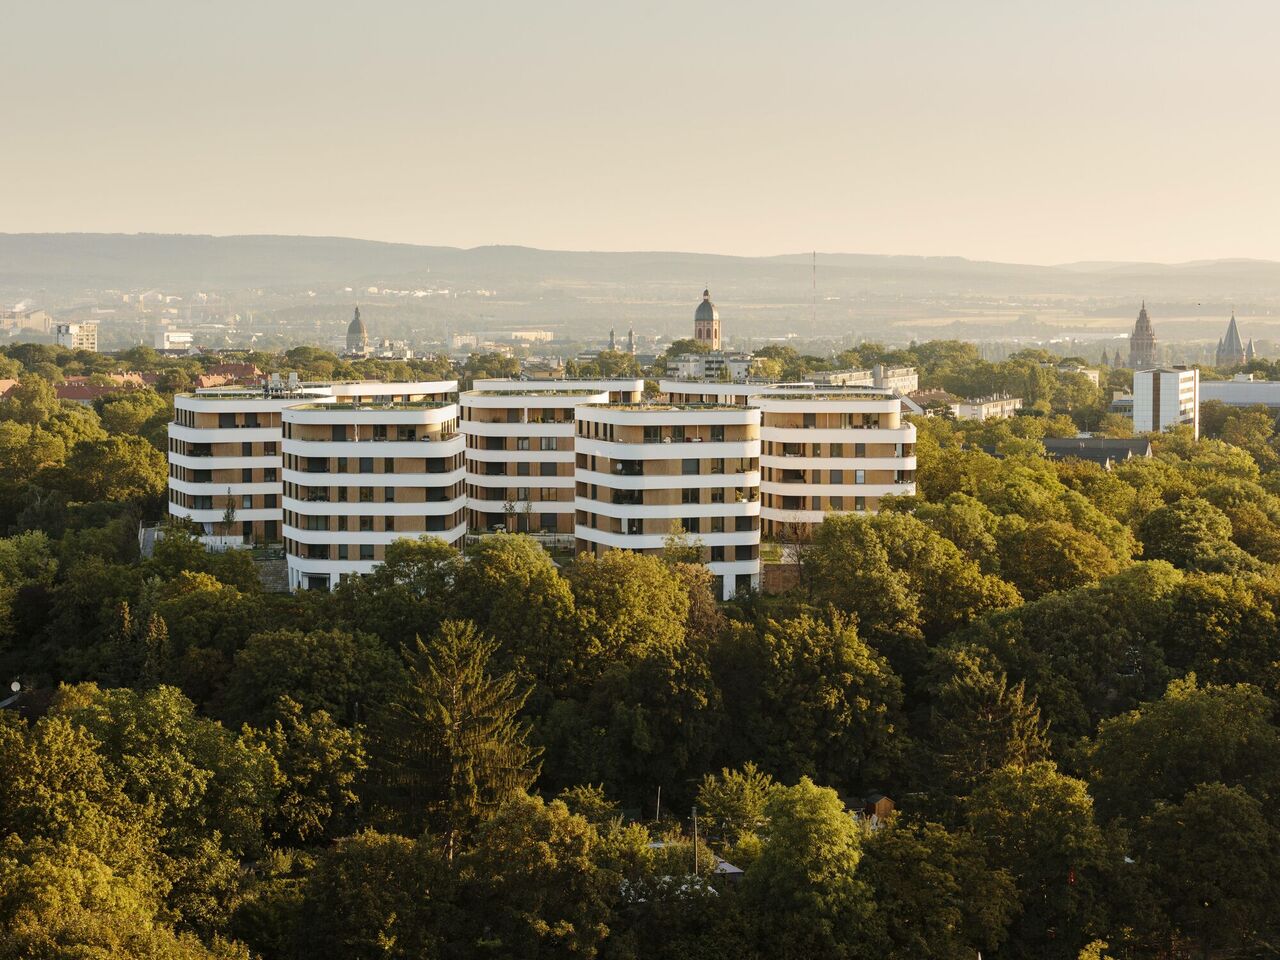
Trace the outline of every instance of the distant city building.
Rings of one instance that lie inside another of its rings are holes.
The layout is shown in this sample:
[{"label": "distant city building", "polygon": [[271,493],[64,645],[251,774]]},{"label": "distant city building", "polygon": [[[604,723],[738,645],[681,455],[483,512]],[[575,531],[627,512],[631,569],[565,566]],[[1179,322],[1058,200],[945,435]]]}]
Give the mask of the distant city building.
[{"label": "distant city building", "polygon": [[1133,414],[1134,431],[1140,433],[1159,432],[1181,425],[1191,425],[1195,438],[1199,436],[1199,371],[1193,368],[1173,367],[1134,371]]},{"label": "distant city building", "polygon": [[1067,438],[1044,438],[1043,443],[1048,458],[1057,460],[1073,458],[1095,463],[1109,470],[1116,462],[1123,462],[1136,457],[1147,458],[1152,456],[1151,442],[1145,438],[1129,439],[1083,436]]},{"label": "distant city building", "polygon": [[55,344],[72,350],[83,350],[93,352],[98,352],[98,328],[96,323],[56,322],[53,328]]},{"label": "distant city building", "polygon": [[1246,407],[1262,405],[1275,410],[1280,410],[1280,381],[1257,379],[1252,374],[1238,373],[1230,380],[1221,381],[1213,380],[1203,380],[1200,384],[1200,399],[1202,403],[1207,401],[1214,400],[1233,407]]},{"label": "distant city building", "polygon": [[513,341],[538,342],[548,342],[554,339],[554,335],[552,331],[544,330],[516,330],[510,332],[509,337]]},{"label": "distant city building", "polygon": [[702,302],[698,306],[695,312],[694,335],[695,341],[713,351],[720,351],[722,345],[721,326],[717,308],[710,298],[709,290],[704,290]]},{"label": "distant city building", "polygon": [[369,355],[369,334],[360,314],[358,306],[354,310],[354,314],[346,332],[346,354],[351,355]]},{"label": "distant city building", "polygon": [[896,394],[904,395],[919,389],[919,380],[917,370],[913,367],[888,368],[881,364],[877,364],[872,368],[873,384],[876,388],[888,390]]},{"label": "distant city building", "polygon": [[1015,416],[1022,408],[1023,402],[1021,398],[1002,394],[979,398],[962,400],[952,406],[952,413],[958,420],[975,420],[1006,419]]},{"label": "distant city building", "polygon": [[47,311],[30,306],[29,301],[23,301],[10,309],[0,310],[0,329],[12,334],[21,331],[27,331],[46,334],[50,332],[53,323],[52,318]]},{"label": "distant city building", "polygon": [[[1040,367],[1054,369],[1058,374],[1080,375],[1086,377],[1096,388],[1100,382],[1100,373],[1099,369],[1088,368],[1079,364],[1061,363],[1043,362]],[[1104,349],[1102,364],[1106,365],[1106,353]]]},{"label": "distant city building", "polygon": [[1156,340],[1153,327],[1143,300],[1140,311],[1130,338],[1129,367],[1135,370],[1148,369],[1156,365]]},{"label": "distant city building", "polygon": [[1234,312],[1232,312],[1227,330],[1223,337],[1218,341],[1215,359],[1215,367],[1231,367],[1243,365],[1247,360],[1247,351],[1240,337]]},{"label": "distant city building", "polygon": [[153,345],[155,349],[162,352],[177,353],[188,353],[194,351],[194,335],[189,331],[166,328],[155,333],[153,340]]},{"label": "distant city building", "polygon": [[718,350],[707,353],[695,353],[683,354],[668,358],[666,374],[682,380],[721,380],[726,379],[737,382],[748,380],[753,356],[747,353],[738,353],[730,354]]}]

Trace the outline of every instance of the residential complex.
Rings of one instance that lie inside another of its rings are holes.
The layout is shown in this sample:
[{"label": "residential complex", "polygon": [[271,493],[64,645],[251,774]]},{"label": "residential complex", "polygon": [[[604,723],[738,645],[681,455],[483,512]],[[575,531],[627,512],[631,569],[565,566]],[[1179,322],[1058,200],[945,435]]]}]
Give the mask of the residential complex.
[{"label": "residential complex", "polygon": [[599,554],[610,549],[626,549],[642,553],[661,553],[669,537],[683,530],[690,545],[700,545],[703,558],[715,578],[717,595],[728,599],[741,587],[760,585],[760,410],[728,404],[599,403],[577,407],[575,447],[576,465],[575,533],[578,551]]},{"label": "residential complex", "polygon": [[1179,425],[1191,425],[1195,438],[1199,435],[1200,382],[1198,369],[1177,366],[1169,368],[1135,370],[1132,404],[1134,431],[1138,433],[1163,431]]},{"label": "residential complex", "polygon": [[914,494],[916,427],[903,421],[901,400],[882,391],[823,389],[781,389],[758,394],[751,400],[761,411],[761,513],[766,537],[773,539],[805,535],[829,513],[877,511],[884,496]]},{"label": "residential complex", "polygon": [[170,514],[192,520],[207,538],[284,543],[291,588],[331,588],[344,576],[371,572],[392,540],[429,534],[457,544],[469,530],[479,535],[501,529],[555,536],[593,554],[616,548],[659,553],[672,533],[680,531],[701,549],[722,597],[759,583],[761,533],[771,538],[816,524],[829,512],[878,510],[884,496],[914,493],[915,427],[902,421],[903,401],[886,389],[795,384],[661,381],[662,402],[642,402],[643,380],[479,380],[459,395],[454,381],[407,383],[300,383],[295,377],[256,388],[212,390],[177,396],[170,431]]},{"label": "residential complex", "polygon": [[574,535],[574,436],[575,410],[584,403],[633,402],[640,400],[644,388],[642,379],[617,381],[565,380],[552,382],[505,380],[477,380],[473,390],[461,394],[461,429],[466,438],[466,457],[469,523],[477,531],[507,530]]},{"label": "residential complex", "polygon": [[283,532],[291,588],[327,589],[345,576],[368,573],[383,559],[386,546],[397,538],[431,534],[449,543],[458,543],[467,532],[464,439],[458,429],[457,403],[422,394],[412,397],[376,397],[371,400],[337,399],[288,406],[283,412],[284,495]]}]

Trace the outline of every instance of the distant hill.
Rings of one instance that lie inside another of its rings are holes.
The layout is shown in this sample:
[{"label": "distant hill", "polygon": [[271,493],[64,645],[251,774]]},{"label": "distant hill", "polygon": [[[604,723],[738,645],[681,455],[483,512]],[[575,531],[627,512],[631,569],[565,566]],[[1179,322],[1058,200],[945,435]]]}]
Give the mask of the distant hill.
[{"label": "distant hill", "polygon": [[[598,284],[601,294],[657,296],[704,286],[768,302],[774,296],[795,299],[809,288],[812,253],[753,258],[682,252],[595,252],[551,251],[515,246],[495,246],[466,249],[330,237],[83,234],[0,234],[0,285],[11,288],[136,287],[142,285],[182,289],[289,288],[310,284],[466,284],[528,294],[532,288]],[[973,295],[1179,298],[1280,297],[1280,263],[1237,259],[1171,264],[1087,262],[1059,265],[1013,264],[940,257],[821,253],[817,255],[821,295],[840,296],[872,290],[900,296]]]}]

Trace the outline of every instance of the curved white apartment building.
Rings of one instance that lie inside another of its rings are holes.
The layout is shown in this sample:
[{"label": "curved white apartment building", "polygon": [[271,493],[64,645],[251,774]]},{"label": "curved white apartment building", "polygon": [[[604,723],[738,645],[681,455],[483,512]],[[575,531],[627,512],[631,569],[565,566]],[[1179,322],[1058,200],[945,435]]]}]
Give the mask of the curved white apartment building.
[{"label": "curved white apartment building", "polygon": [[460,394],[461,430],[465,434],[469,525],[477,531],[504,530],[572,535],[574,531],[574,460],[575,408],[584,403],[608,403],[610,393],[584,389],[534,389],[530,384],[525,390],[514,392],[477,389]]},{"label": "curved white apartment building", "polygon": [[[244,388],[208,390],[174,396],[174,420],[168,425],[169,515],[190,520],[205,533],[238,536],[247,541],[279,542],[283,519],[282,411],[288,407],[329,398],[357,401],[383,398],[420,399],[446,399],[457,387],[456,381],[389,383],[370,381],[292,384],[288,389]],[[235,530],[222,530],[228,504],[235,507]]]},{"label": "curved white apartment building", "polygon": [[778,389],[753,395],[751,403],[761,410],[761,513],[766,537],[776,537],[798,527],[802,530],[820,522],[830,512],[878,511],[882,497],[915,493],[915,425],[902,421],[901,400],[883,391],[819,388],[815,389]]},{"label": "curved white apartment building", "polygon": [[383,559],[386,545],[399,538],[431,534],[453,544],[466,534],[464,438],[458,431],[458,404],[444,400],[405,399],[365,394],[361,400],[296,404],[283,410],[284,497],[283,528],[290,588],[329,589],[344,576],[369,573]]},{"label": "curved white apartment building", "polygon": [[703,546],[703,557],[716,579],[719,597],[730,598],[740,586],[758,586],[760,571],[760,409],[722,404],[638,404],[586,404],[576,407],[575,535],[578,551],[599,554],[612,548],[659,554],[677,523]]},{"label": "curved white apartment building", "polygon": [[[191,520],[206,534],[238,535],[247,540],[274,541],[280,540],[282,483],[281,470],[281,418],[284,408],[309,399],[300,393],[268,397],[260,390],[226,390],[174,396],[174,419],[168,426],[169,514]],[[221,529],[229,502],[235,508],[236,530]]]}]

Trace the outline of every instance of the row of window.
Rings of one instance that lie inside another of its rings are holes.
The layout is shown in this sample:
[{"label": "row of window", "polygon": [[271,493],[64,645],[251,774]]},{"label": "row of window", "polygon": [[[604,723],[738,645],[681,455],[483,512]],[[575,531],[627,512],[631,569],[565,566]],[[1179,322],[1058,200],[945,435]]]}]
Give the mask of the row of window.
[{"label": "row of window", "polygon": [[546,437],[531,438],[527,437],[498,437],[467,434],[466,447],[473,449],[495,451],[529,451],[533,449],[549,452],[560,450],[559,441],[564,439],[566,451],[573,449],[571,438]]},{"label": "row of window", "polygon": [[443,473],[463,468],[463,459],[461,454],[445,457],[423,458],[421,468],[417,467],[418,458],[376,457],[310,457],[293,454],[285,454],[285,468],[305,473],[397,473],[397,462],[403,466],[413,464],[414,469],[399,471],[406,473]]},{"label": "row of window", "polygon": [[321,532],[394,532],[398,530],[408,532],[438,532],[452,529],[459,521],[456,515],[398,517],[393,515],[375,516],[364,515],[358,516],[337,515],[333,516],[305,515],[286,510],[284,514],[285,524],[299,529]]},{"label": "row of window", "polygon": [[[412,487],[410,495],[398,494],[396,487],[375,487],[369,486],[351,487],[341,486],[335,488],[288,483],[284,487],[285,495],[293,499],[309,502],[335,503],[358,502],[364,503],[423,502],[442,502],[462,495],[464,484],[460,481],[449,485],[434,487]],[[422,491],[422,497],[418,497],[418,491]]]},{"label": "row of window", "polygon": [[[238,472],[233,469],[224,469],[216,470],[187,468],[170,463],[169,474],[171,478],[194,483],[236,483],[279,482],[279,471],[275,468],[242,468]],[[215,472],[219,477],[214,478]]]},{"label": "row of window", "polygon": [[[867,456],[867,443],[830,443],[824,444],[812,443],[765,441],[762,450],[762,455],[790,457],[841,458],[848,456],[854,458],[863,458]],[[871,455],[897,458],[914,456],[914,444],[908,443],[891,444],[872,444],[877,447],[889,448],[885,453]]]},{"label": "row of window", "polygon": [[194,442],[171,438],[168,443],[170,453],[196,457],[214,457],[213,446],[224,448],[216,455],[220,457],[240,456],[245,457],[265,457],[278,455],[278,446],[276,442],[240,442],[238,453],[227,451],[225,447],[234,447],[235,443],[221,443],[215,444]]},{"label": "row of window", "polygon": [[[439,441],[457,435],[457,421],[455,419],[432,425],[394,424],[375,423],[370,425],[354,424],[328,424],[328,437],[316,435],[324,431],[324,425],[284,422],[284,438],[307,442],[363,442],[386,441]],[[363,425],[369,427],[367,431],[360,430]]]}]

